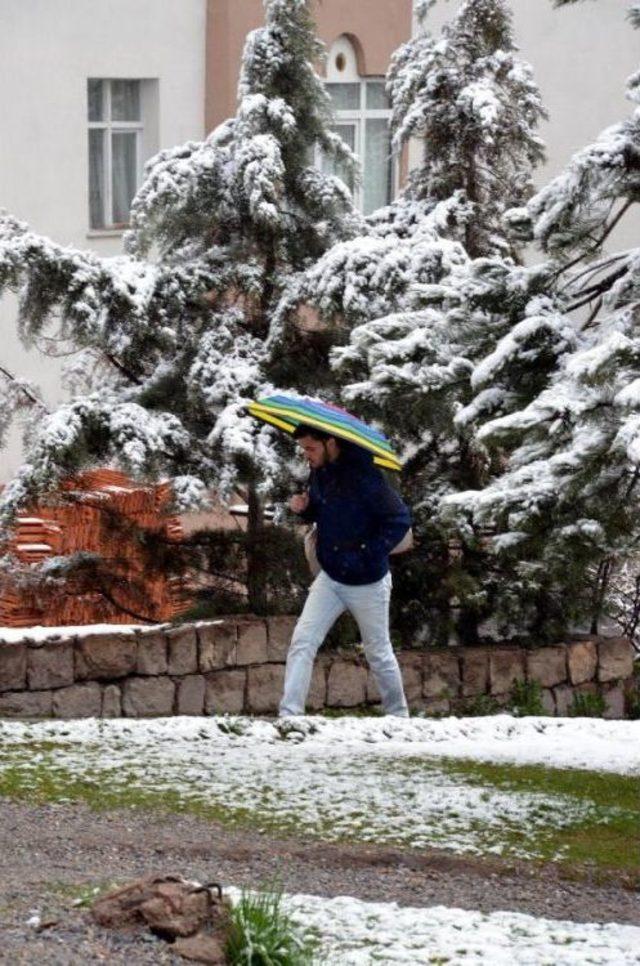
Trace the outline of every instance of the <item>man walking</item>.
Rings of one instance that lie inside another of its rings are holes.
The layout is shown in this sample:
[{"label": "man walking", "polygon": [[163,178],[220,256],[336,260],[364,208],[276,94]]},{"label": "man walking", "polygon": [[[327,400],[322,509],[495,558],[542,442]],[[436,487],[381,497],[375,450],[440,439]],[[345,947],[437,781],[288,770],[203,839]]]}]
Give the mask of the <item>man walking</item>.
[{"label": "man walking", "polygon": [[287,657],[284,691],[280,706],[280,716],[303,715],[315,657],[326,635],[339,616],[346,610],[350,611],[359,627],[366,656],[377,683],[385,712],[390,715],[408,717],[408,711],[401,675],[389,636],[389,607],[392,583],[387,556],[407,533],[411,524],[409,510],[373,462],[372,454],[357,446],[315,428],[301,425],[293,432],[311,468],[308,492],[292,497],[288,507],[304,521],[317,524],[317,555],[321,570],[311,586],[304,608],[295,628]]}]

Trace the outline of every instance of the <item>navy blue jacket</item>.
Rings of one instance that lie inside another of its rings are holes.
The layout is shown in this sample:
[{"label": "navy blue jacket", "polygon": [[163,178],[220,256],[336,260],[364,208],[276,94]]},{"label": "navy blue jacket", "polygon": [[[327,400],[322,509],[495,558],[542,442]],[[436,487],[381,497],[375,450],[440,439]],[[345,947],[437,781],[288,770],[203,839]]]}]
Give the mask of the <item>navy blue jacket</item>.
[{"label": "navy blue jacket", "polygon": [[303,521],[317,523],[317,556],[322,569],[337,582],[353,585],[362,585],[380,580],[389,571],[388,556],[390,551],[403,537],[411,525],[411,517],[407,507],[373,462],[372,455],[361,448],[343,444],[338,458],[311,472],[309,484],[309,504],[307,510],[298,515]]}]

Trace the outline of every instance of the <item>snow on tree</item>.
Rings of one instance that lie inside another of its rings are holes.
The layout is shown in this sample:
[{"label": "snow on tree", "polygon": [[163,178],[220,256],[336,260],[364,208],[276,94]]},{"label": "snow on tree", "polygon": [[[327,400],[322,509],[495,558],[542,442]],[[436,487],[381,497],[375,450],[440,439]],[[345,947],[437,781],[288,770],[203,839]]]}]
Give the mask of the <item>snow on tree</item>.
[{"label": "snow on tree", "polygon": [[[174,484],[177,508],[199,506],[212,486],[222,494],[246,486],[251,534],[261,529],[264,500],[280,480],[289,450],[276,432],[245,415],[244,405],[255,396],[286,387],[298,370],[275,335],[266,349],[274,314],[289,277],[307,267],[336,242],[356,235],[361,223],[344,183],[317,170],[310,161],[315,145],[344,165],[354,165],[354,157],[331,130],[330,98],[313,66],[322,55],[306,0],[265,0],[265,25],[247,36],[240,77],[237,113],[203,140],[161,152],[147,163],[144,182],[133,202],[125,256],[105,258],[57,245],[6,214],[0,220],[0,288],[19,293],[19,332],[26,345],[48,339],[75,352],[72,379],[75,391],[69,402],[32,424],[26,463],[4,492],[0,505],[1,519],[5,526],[23,503],[55,487],[62,477],[94,462],[114,462],[137,478],[169,477]],[[35,391],[8,375],[0,425]],[[249,559],[249,592],[254,607],[264,607],[258,570]]]},{"label": "snow on tree", "polygon": [[[509,213],[506,220],[521,239],[533,240],[547,257],[551,283],[542,315],[553,348],[545,360],[545,336],[540,331],[540,312],[533,311],[533,341],[528,330],[530,316],[519,322],[475,368],[471,379],[478,396],[457,418],[464,423],[475,419],[478,441],[490,449],[510,454],[505,471],[482,490],[472,489],[445,500],[448,511],[456,520],[495,527],[494,550],[514,571],[523,591],[511,603],[511,620],[544,633],[561,632],[570,623],[588,620],[593,630],[607,607],[607,589],[616,565],[636,555],[640,534],[640,513],[637,500],[640,466],[640,248],[612,252],[605,248],[619,222],[640,199],[640,109],[638,105],[627,119],[606,129],[595,142],[577,153],[564,171],[524,206]],[[501,394],[492,410],[482,406],[482,396],[506,384],[519,390]],[[638,72],[628,81],[628,98],[640,105],[640,76]],[[537,381],[526,383],[526,371],[538,373]]]},{"label": "snow on tree", "polygon": [[[324,324],[333,327],[333,341],[344,341],[352,327],[394,313],[416,310],[439,303],[448,290],[439,285],[452,271],[464,268],[472,257],[516,256],[515,250],[499,224],[503,212],[532,194],[531,171],[543,156],[543,147],[534,127],[545,114],[529,65],[516,56],[509,10],[505,0],[465,0],[452,23],[444,27],[441,36],[435,38],[425,29],[394,54],[387,82],[392,104],[393,146],[399,152],[413,136],[424,141],[424,159],[397,200],[369,217],[360,237],[336,245],[287,288],[271,336],[296,329],[298,306],[313,309]],[[418,12],[425,16],[430,2],[419,5]]]},{"label": "snow on tree", "polygon": [[502,0],[466,0],[439,37],[424,32],[394,54],[388,81],[392,102],[392,131],[397,151],[413,136],[425,140],[422,161],[397,201],[368,218],[368,236],[340,243],[318,260],[290,291],[289,311],[297,300],[314,308],[333,333],[332,361],[344,403],[389,432],[406,458],[402,479],[414,513],[420,547],[402,566],[395,599],[403,627],[412,639],[447,640],[452,629],[465,641],[474,640],[484,611],[490,611],[483,554],[468,542],[459,555],[452,553],[448,530],[436,516],[444,495],[482,484],[495,469],[486,448],[475,444],[472,430],[456,425],[456,413],[474,397],[470,379],[476,361],[488,354],[522,315],[528,302],[545,291],[546,272],[526,269],[517,262],[517,252],[500,223],[506,208],[522,204],[532,192],[532,167],[542,158],[542,146],[534,127],[545,114],[529,66],[517,57],[508,5]]},{"label": "snow on tree", "polygon": [[412,173],[401,203],[394,206],[393,215],[382,210],[377,217],[384,229],[385,224],[407,232],[438,204],[442,204],[442,222],[451,226],[452,236],[463,242],[470,257],[512,253],[501,225],[501,215],[510,207],[527,199],[532,192],[531,171],[544,157],[543,143],[534,130],[545,113],[530,66],[517,56],[509,7],[505,0],[466,0],[437,38],[426,29],[426,14],[432,3],[421,4],[418,9],[423,27],[416,37],[401,46],[392,59],[387,83],[393,107],[392,125],[394,146],[398,151],[413,137],[421,142],[422,162]]}]

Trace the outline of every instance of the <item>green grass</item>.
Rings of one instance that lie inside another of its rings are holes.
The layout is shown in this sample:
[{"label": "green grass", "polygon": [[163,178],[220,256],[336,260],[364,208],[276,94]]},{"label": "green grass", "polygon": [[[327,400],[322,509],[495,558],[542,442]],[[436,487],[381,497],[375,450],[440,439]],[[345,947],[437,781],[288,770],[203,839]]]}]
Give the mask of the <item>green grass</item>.
[{"label": "green grass", "polygon": [[[472,785],[518,793],[539,793],[562,796],[597,807],[599,820],[558,829],[551,826],[537,836],[536,847],[543,861],[549,861],[562,852],[559,865],[568,871],[572,869],[586,873],[592,869],[609,876],[621,872],[626,882],[640,886],[639,858],[640,852],[640,777],[579,770],[550,768],[540,765],[516,765],[453,759],[448,758],[438,762],[449,774],[458,775]],[[416,769],[424,766],[424,762],[417,758],[403,760],[401,766]],[[506,833],[514,843],[518,841],[518,833]]]},{"label": "green grass", "polygon": [[602,718],[606,707],[604,698],[601,694],[582,693],[578,692],[574,693],[572,703],[568,710],[569,717],[589,717]]},{"label": "green grass", "polygon": [[238,902],[233,905],[230,914],[225,952],[229,966],[313,966],[317,961],[317,953],[319,949],[319,938],[309,929],[303,930],[296,926],[291,917],[282,910],[282,892],[280,888],[268,888],[254,893],[243,890]]},{"label": "green grass", "polygon": [[172,814],[185,812],[206,819],[232,825],[256,825],[256,815],[252,810],[239,808],[233,809],[189,799],[176,790],[166,789],[146,789],[136,785],[133,780],[128,782],[123,781],[123,772],[118,770],[119,785],[110,785],[108,772],[102,771],[96,781],[80,778],[69,770],[48,761],[31,764],[26,760],[17,760],[0,771],[0,797],[27,801],[31,804],[42,804],[56,802],[83,803],[96,812],[124,809],[150,810]]},{"label": "green grass", "polygon": [[520,716],[544,716],[546,713],[542,701],[542,689],[540,685],[537,681],[515,681],[512,688],[510,696],[511,700],[511,712]]}]

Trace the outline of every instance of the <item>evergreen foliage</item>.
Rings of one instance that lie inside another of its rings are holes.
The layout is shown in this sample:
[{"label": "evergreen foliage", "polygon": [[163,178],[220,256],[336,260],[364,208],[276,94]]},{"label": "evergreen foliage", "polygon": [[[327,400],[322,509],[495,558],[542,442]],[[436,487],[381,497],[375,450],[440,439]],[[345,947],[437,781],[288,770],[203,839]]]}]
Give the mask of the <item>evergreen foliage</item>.
[{"label": "evergreen foliage", "polygon": [[[640,314],[640,248],[612,252],[606,248],[618,224],[640,198],[640,110],[638,106],[627,119],[606,129],[594,143],[577,153],[563,172],[522,207],[507,214],[508,223],[519,238],[532,241],[545,257],[549,281],[545,299],[546,333],[526,319],[518,323],[475,368],[471,380],[478,394],[459,420],[475,419],[476,439],[490,451],[509,455],[504,472],[481,491],[475,488],[445,501],[454,516],[478,526],[492,525],[497,531],[492,543],[499,557],[510,561],[524,588],[510,608],[514,621],[558,635],[567,624],[586,620],[594,632],[606,608],[611,579],[617,567],[637,552],[640,529],[637,495],[640,476],[640,348],[638,325]],[[640,101],[640,73],[629,79],[628,96],[633,103]],[[489,394],[492,407],[482,406],[483,394]],[[536,380],[527,380],[526,373],[536,372]]]},{"label": "evergreen foliage", "polygon": [[[457,422],[458,414],[477,397],[470,382],[475,366],[524,315],[529,305],[541,316],[548,310],[543,297],[550,276],[546,267],[527,269],[519,264],[516,248],[500,224],[504,212],[532,194],[532,168],[544,155],[534,127],[545,114],[528,65],[517,58],[508,6],[504,0],[466,0],[438,38],[425,32],[402,47],[393,60],[389,78],[395,143],[398,148],[416,134],[426,139],[422,163],[397,201],[368,219],[369,237],[336,245],[311,268],[300,288],[323,317],[342,324],[349,334],[331,352],[331,362],[340,381],[343,400],[366,418],[379,422],[400,444],[405,458],[404,487],[414,513],[417,549],[398,565],[394,621],[409,641],[446,643],[451,634],[466,642],[477,640],[482,619],[495,611],[495,596],[505,591],[505,574],[498,560],[489,567],[481,528],[470,528],[452,544],[450,526],[438,516],[445,495],[485,484],[501,467],[500,459],[474,440],[473,427]],[[552,346],[567,336],[550,328],[548,340]]]}]

